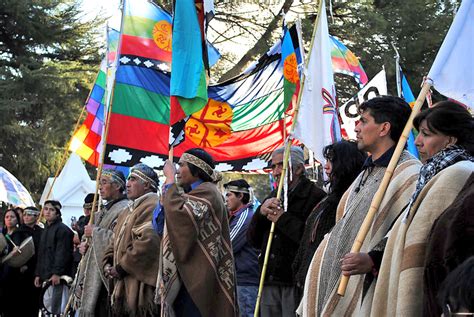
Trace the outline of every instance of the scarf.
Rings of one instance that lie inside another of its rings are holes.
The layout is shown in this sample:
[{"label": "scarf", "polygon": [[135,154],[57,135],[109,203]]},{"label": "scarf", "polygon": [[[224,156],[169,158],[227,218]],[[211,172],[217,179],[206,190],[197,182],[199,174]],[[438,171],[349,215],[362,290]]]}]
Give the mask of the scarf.
[{"label": "scarf", "polygon": [[445,148],[432,157],[421,167],[415,191],[410,200],[404,219],[405,221],[408,217],[413,204],[416,200],[424,187],[431,179],[441,171],[450,166],[460,161],[468,160],[474,162],[474,157],[469,154],[464,148],[456,145],[452,145]]}]

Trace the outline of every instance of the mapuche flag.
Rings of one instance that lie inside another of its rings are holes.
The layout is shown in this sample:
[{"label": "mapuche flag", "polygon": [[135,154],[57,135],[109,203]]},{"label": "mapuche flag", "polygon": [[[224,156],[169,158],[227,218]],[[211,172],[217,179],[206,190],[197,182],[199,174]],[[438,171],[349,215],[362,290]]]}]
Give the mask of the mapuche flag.
[{"label": "mapuche flag", "polygon": [[170,92],[171,96],[171,103],[170,124],[174,124],[186,116],[201,110],[207,103],[208,99],[207,90],[207,79],[208,65],[204,21],[204,5],[202,1],[196,0],[182,0],[174,2],[173,32],[172,49],[172,68]]},{"label": "mapuche flag", "polygon": [[[191,115],[184,128],[185,134],[183,142],[174,147],[174,155],[178,157],[189,148],[202,147],[212,155],[217,164],[216,168],[221,171],[258,170],[267,167],[269,158],[274,150],[283,145],[283,128],[289,132],[291,120],[283,120],[288,106],[284,104],[283,83],[283,62],[281,56],[281,45],[280,40],[265,54],[240,75],[221,84],[209,86],[208,91],[209,100],[203,109]],[[122,76],[121,72],[126,68],[122,60],[117,72],[117,85],[127,80],[130,85],[142,85],[149,91],[154,90],[162,96],[163,103],[149,104],[147,108],[148,114],[136,107],[120,108],[121,113],[116,113],[118,108],[114,103],[105,159],[106,164],[129,166],[142,162],[156,168],[161,168],[168,156],[169,117],[164,116],[169,113],[169,92],[170,76],[158,70],[148,80],[141,78],[145,73],[140,70],[132,83],[131,77]],[[130,104],[135,104],[134,95],[121,95]],[[133,66],[142,69],[147,66]]]}]

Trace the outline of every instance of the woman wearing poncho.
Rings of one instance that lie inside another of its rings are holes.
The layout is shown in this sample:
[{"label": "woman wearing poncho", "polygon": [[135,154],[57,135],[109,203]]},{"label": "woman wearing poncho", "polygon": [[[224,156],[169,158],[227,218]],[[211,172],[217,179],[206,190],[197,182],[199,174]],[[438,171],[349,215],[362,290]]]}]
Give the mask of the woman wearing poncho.
[{"label": "woman wearing poncho", "polygon": [[202,149],[190,149],[182,155],[179,162],[179,168],[176,172],[173,163],[167,160],[163,171],[166,177],[163,199],[163,206],[158,206],[153,217],[155,231],[162,236],[161,280],[160,287],[162,316],[238,316],[235,292],[235,272],[226,209],[223,197],[215,184],[218,179],[215,171],[212,157]]},{"label": "woman wearing poncho", "polygon": [[371,312],[372,316],[421,316],[423,309],[423,284],[425,265],[429,235],[434,223],[453,202],[468,181],[474,171],[474,138],[473,134],[474,128],[473,118],[466,109],[452,102],[442,102],[419,114],[414,120],[414,124],[420,133],[415,141],[424,164],[421,169],[415,192],[412,196],[408,206],[396,222],[390,234],[384,253],[376,287]]}]

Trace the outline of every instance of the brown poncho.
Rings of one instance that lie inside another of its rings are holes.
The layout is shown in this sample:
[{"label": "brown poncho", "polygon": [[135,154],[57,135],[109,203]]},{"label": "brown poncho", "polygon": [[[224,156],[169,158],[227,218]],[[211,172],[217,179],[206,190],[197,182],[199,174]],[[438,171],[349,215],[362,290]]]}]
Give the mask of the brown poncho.
[{"label": "brown poncho", "polygon": [[474,162],[461,161],[441,171],[426,184],[413,204],[408,217],[405,217],[405,213],[398,219],[390,233],[380,269],[372,307],[372,316],[422,316],[423,291],[423,272],[428,238],[433,224],[438,217],[453,201],[464,186],[474,169]]},{"label": "brown poncho", "polygon": [[[375,166],[369,176],[361,173],[342,197],[337,209],[336,224],[330,232],[321,243],[316,251],[306,277],[305,286],[305,293],[298,312],[304,316],[335,316],[366,315],[370,309],[374,286],[373,281],[364,288],[365,275],[351,275],[344,298],[336,294],[341,275],[340,260],[345,254],[349,253],[359,229],[364,219],[385,172],[386,168]],[[381,241],[410,198],[414,190],[421,163],[405,151],[403,151],[376,216],[367,236],[363,242],[360,252],[369,252]],[[361,183],[362,176],[366,181],[358,192],[354,189]]]},{"label": "brown poncho", "polygon": [[78,276],[76,280],[76,285],[72,287],[75,291],[75,299],[73,307],[75,308],[79,316],[94,316],[97,302],[101,288],[104,287],[108,288],[108,282],[104,276],[102,269],[102,260],[104,256],[105,250],[112,240],[113,234],[113,229],[116,223],[117,217],[128,207],[128,199],[123,199],[113,204],[109,210],[104,209],[97,213],[95,226],[90,242],[89,248],[81,261],[81,265],[79,268]]},{"label": "brown poncho", "polygon": [[173,303],[183,283],[202,316],[206,317],[217,316],[238,316],[235,292],[235,272],[228,225],[227,214],[223,198],[215,184],[204,182],[187,194],[175,185],[170,186],[164,197],[165,225],[163,240],[161,297],[164,316],[174,316]]},{"label": "brown poncho", "polygon": [[111,291],[113,315],[145,316],[157,313],[160,308],[153,303],[159,266],[160,238],[153,230],[151,221],[153,212],[159,200],[157,193],[147,193],[129,204],[128,209],[119,216],[114,231],[114,239],[105,252],[103,265],[111,264],[124,270],[127,274],[121,279],[114,279],[114,285]]}]

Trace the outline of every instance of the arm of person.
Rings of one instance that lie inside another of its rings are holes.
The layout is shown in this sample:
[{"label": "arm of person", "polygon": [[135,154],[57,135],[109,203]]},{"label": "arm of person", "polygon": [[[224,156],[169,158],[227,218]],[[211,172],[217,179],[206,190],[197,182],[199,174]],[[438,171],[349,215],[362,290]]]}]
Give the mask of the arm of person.
[{"label": "arm of person", "polygon": [[[269,207],[272,202],[272,197],[269,197],[258,207],[253,216],[249,225],[247,232],[247,240],[254,248],[261,249],[265,233],[270,230],[271,222],[268,217],[269,214],[273,214],[273,211]],[[273,197],[273,199],[277,199]]]}]

